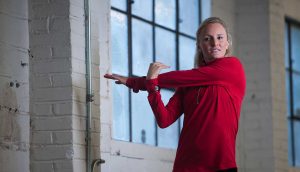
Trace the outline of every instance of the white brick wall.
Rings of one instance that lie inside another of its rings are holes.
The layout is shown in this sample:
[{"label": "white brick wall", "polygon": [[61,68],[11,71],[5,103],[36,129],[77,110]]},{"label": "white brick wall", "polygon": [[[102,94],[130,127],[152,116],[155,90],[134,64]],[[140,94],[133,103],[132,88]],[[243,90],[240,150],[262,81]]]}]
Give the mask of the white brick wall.
[{"label": "white brick wall", "polygon": [[[83,163],[74,169],[74,161],[79,157],[84,157],[84,136],[80,133],[79,137],[75,137],[80,131],[84,131],[85,127],[85,121],[83,117],[79,118],[73,115],[73,101],[77,95],[72,86],[72,70],[78,66],[72,66],[72,53],[70,15],[70,1],[42,1],[30,0],[29,5],[30,9],[29,13],[30,19],[30,52],[32,56],[30,60],[31,78],[31,107],[32,111],[31,122],[31,154],[30,159],[31,167],[31,171],[47,171],[51,172],[68,171],[84,171],[85,167],[84,161],[78,161]],[[77,147],[77,143],[83,146]]]},{"label": "white brick wall", "polygon": [[[0,172],[29,172],[29,79],[28,56],[28,49],[29,45],[28,38],[28,14],[27,1],[15,0],[0,0],[0,19],[1,23],[0,32],[0,95],[0,145]],[[20,64],[22,63],[26,64],[23,66]],[[13,85],[9,86],[11,82]]]},{"label": "white brick wall", "polygon": [[[252,172],[274,171],[273,138],[273,130],[271,93],[270,86],[271,88],[270,51],[269,18],[268,1],[257,1],[245,0],[236,2],[237,11],[236,24],[237,28],[236,32],[238,48],[237,54],[244,63],[247,77],[247,93],[241,116],[239,135],[239,148],[238,146],[239,160],[241,163],[240,171]],[[252,124],[256,127],[249,128]]]}]

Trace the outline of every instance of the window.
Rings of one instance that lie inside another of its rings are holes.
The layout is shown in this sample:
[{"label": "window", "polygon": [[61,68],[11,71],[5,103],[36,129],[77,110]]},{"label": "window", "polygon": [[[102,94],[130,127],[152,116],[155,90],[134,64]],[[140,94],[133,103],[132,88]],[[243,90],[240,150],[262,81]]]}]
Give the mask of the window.
[{"label": "window", "polygon": [[[122,75],[131,76],[146,76],[149,64],[155,61],[160,61],[172,67],[164,72],[174,70],[189,69],[193,68],[194,57],[196,41],[195,34],[201,20],[208,17],[210,12],[210,0],[125,0],[111,0],[111,19],[112,57],[112,72]],[[125,87],[113,84],[113,138],[119,140],[127,141],[169,148],[176,148],[182,126],[182,118],[167,128],[163,129],[158,128],[156,124],[155,119],[147,99],[147,92],[134,93]],[[173,94],[174,90],[164,89],[160,91],[165,105]],[[204,10],[200,10],[202,6]]]},{"label": "window", "polygon": [[296,166],[300,167],[300,136],[299,138],[300,132],[300,51],[299,53],[300,47],[300,23],[290,20],[286,20],[286,24],[285,28],[286,32],[285,37],[285,49],[286,49],[285,53],[286,83],[287,105],[287,110],[289,137],[288,135],[289,143],[288,151],[289,157],[289,162],[292,166]]}]

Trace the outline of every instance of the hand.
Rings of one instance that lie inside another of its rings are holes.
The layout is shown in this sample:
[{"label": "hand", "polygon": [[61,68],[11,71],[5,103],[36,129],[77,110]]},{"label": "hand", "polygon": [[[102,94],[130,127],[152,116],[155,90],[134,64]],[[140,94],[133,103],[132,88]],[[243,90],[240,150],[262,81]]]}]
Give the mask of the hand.
[{"label": "hand", "polygon": [[121,84],[126,85],[126,84],[128,77],[123,76],[115,74],[105,74],[104,77],[108,79],[116,80],[115,83],[117,84]]},{"label": "hand", "polygon": [[170,67],[165,65],[165,64],[158,62],[153,62],[155,63],[151,63],[149,67],[146,79],[148,80],[157,78],[159,74],[160,70],[170,68]]}]

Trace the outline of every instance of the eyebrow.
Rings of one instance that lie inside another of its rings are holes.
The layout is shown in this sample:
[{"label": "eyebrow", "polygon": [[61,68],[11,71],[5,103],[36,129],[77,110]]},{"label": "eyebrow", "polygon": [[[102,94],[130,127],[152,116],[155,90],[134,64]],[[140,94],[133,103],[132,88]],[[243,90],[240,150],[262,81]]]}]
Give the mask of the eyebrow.
[{"label": "eyebrow", "polygon": [[[224,34],[217,34],[217,36],[222,36],[226,34]],[[211,36],[213,35],[205,34],[203,35],[206,36]]]}]

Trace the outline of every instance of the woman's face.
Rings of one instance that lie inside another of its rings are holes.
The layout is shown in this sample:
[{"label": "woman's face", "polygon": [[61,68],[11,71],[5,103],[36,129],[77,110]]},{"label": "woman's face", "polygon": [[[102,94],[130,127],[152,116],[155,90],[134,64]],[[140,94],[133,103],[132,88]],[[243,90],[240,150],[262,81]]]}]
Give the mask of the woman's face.
[{"label": "woman's face", "polygon": [[228,49],[229,45],[227,37],[227,34],[224,28],[221,24],[217,23],[213,23],[209,24],[204,28],[200,34],[200,47],[204,57],[204,59],[206,63],[211,61],[217,58],[221,58],[225,56],[226,50]]}]

